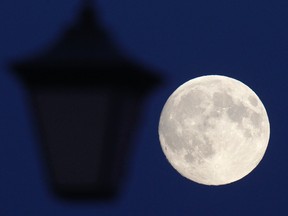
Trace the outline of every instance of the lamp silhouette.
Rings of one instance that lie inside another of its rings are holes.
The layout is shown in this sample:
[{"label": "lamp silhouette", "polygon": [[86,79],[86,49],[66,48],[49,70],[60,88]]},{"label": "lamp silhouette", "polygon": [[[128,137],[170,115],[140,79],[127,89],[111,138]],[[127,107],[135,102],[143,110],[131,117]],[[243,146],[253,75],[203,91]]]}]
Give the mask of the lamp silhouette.
[{"label": "lamp silhouette", "polygon": [[33,111],[37,116],[43,144],[49,166],[50,176],[54,191],[63,197],[72,198],[110,198],[115,196],[119,190],[127,162],[131,139],[135,128],[145,95],[159,83],[160,78],[143,66],[122,55],[101,25],[90,4],[85,3],[76,23],[67,31],[53,47],[33,57],[15,62],[11,65],[18,77],[23,81],[30,93],[33,104]]}]

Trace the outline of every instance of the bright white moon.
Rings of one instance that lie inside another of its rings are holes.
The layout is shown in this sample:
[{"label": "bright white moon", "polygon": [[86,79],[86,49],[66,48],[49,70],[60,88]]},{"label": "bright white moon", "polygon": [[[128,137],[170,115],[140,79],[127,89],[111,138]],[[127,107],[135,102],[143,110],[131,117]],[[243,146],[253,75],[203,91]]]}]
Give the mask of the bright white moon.
[{"label": "bright white moon", "polygon": [[224,76],[214,75],[209,76],[204,76],[193,79],[185,83],[175,90],[166,102],[161,114],[159,125],[159,136],[162,149],[168,160],[175,169],[185,177],[200,184],[211,185],[221,185],[230,183],[239,180],[251,172],[258,164],[261,160],[266,150],[268,144],[270,133],[269,121],[265,108],[259,98],[254,91],[240,81]]}]

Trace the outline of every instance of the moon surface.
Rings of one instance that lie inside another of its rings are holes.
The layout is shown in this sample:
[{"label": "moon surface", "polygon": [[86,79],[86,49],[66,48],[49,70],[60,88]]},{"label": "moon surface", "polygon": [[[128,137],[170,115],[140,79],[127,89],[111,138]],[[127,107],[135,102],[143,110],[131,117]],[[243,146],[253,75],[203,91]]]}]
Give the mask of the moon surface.
[{"label": "moon surface", "polygon": [[160,118],[159,127],[159,136],[162,149],[166,157],[172,166],[183,176],[197,183],[208,185],[222,185],[234,182],[242,178],[251,172],[259,163],[263,157],[267,148],[270,134],[270,130],[269,121],[266,110],[258,96],[247,86],[238,80],[224,76],[215,75],[197,77],[185,83],[175,90],[164,105]]}]

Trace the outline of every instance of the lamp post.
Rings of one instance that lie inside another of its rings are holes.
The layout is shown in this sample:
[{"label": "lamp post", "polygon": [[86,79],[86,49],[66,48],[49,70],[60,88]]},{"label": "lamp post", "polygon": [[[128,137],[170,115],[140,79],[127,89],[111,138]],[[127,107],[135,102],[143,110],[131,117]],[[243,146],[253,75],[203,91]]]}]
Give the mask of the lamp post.
[{"label": "lamp post", "polygon": [[110,198],[117,194],[123,175],[127,161],[131,138],[137,122],[142,102],[147,92],[159,83],[159,78],[150,72],[144,67],[131,61],[119,52],[113,42],[107,35],[89,4],[85,4],[77,21],[52,48],[36,57],[16,62],[12,66],[16,73],[28,88],[33,102],[33,107],[37,117],[51,176],[53,187],[57,194],[65,197],[88,198]]}]

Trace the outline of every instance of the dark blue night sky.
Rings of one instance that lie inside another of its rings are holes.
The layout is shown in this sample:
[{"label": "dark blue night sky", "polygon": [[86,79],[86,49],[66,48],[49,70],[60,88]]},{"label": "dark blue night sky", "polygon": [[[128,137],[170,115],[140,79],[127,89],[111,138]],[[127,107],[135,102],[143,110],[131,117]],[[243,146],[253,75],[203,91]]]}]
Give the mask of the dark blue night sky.
[{"label": "dark blue night sky", "polygon": [[[121,215],[125,216],[214,215],[287,215],[288,189],[288,173],[287,117],[288,99],[288,2],[277,0],[203,0],[199,1],[187,0],[99,0],[98,5],[103,21],[122,49],[129,55],[149,66],[162,72],[167,81],[146,100],[145,112],[142,117],[141,125],[135,138],[127,180],[118,199],[112,202],[71,203],[59,201],[52,196],[44,180],[45,172],[39,152],[36,136],[34,132],[23,86],[11,76],[8,66],[9,62],[37,53],[53,43],[74,20],[80,10],[81,2],[77,0],[60,0],[56,1],[40,0],[1,0],[0,5],[0,216],[39,215],[44,216],[59,215],[64,216]],[[161,110],[168,96],[181,84],[192,78],[208,74],[217,74],[229,76],[240,80],[252,88],[258,95],[267,109],[271,126],[271,134],[269,146],[261,163],[250,175],[235,183],[219,187],[209,187],[190,182],[178,174],[167,162],[158,142],[158,123]]]}]

